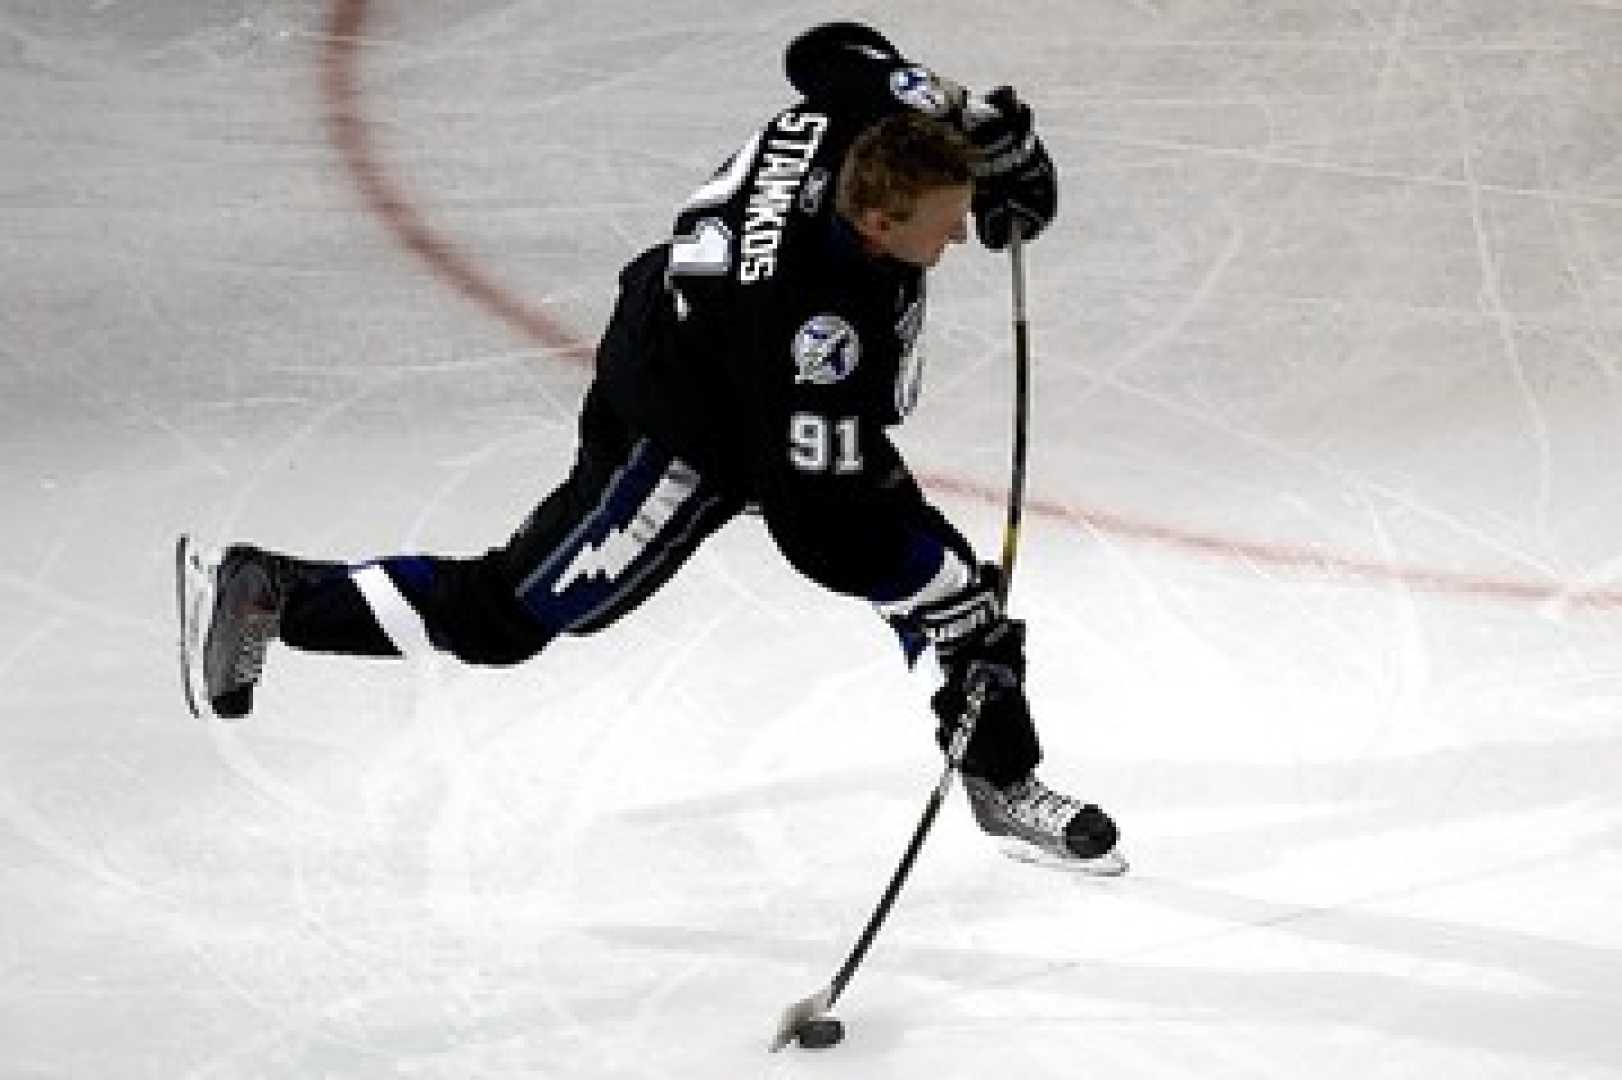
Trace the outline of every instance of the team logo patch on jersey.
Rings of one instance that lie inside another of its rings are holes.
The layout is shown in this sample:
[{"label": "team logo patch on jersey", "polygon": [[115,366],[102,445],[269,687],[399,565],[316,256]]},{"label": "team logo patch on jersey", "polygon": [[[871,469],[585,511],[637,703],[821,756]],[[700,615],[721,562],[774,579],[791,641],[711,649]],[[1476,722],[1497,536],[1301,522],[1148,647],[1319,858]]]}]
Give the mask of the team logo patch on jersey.
[{"label": "team logo patch on jersey", "polygon": [[810,319],[796,334],[792,349],[797,371],[796,382],[818,385],[832,385],[845,379],[855,371],[860,361],[860,341],[855,329],[844,318],[831,314],[821,314]]},{"label": "team logo patch on jersey", "polygon": [[946,112],[950,104],[945,91],[934,74],[927,69],[919,66],[911,66],[896,70],[892,75],[890,81],[892,92],[903,103],[930,116],[940,116]]}]

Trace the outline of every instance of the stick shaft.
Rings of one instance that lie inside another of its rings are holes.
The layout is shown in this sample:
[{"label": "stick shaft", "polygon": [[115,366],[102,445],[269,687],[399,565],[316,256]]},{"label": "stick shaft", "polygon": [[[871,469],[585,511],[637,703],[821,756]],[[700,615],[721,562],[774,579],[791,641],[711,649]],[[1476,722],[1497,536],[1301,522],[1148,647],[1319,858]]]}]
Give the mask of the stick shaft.
[{"label": "stick shaft", "polygon": [[[982,683],[970,688],[963,716],[948,751],[946,762],[899,863],[868,922],[825,992],[827,1009],[837,1001],[860,966],[898,898],[952,786],[985,702],[986,687]],[[1029,411],[1029,352],[1023,238],[1016,223],[1010,243],[1015,372],[1015,404],[1011,477],[1001,556],[1003,601],[1006,605],[1015,566],[1026,481]]]},{"label": "stick shaft", "polygon": [[1027,314],[1023,238],[1017,224],[1012,232],[1010,253],[1011,267],[1015,378],[1013,440],[1011,475],[1001,559],[1005,605],[1011,587],[1022,520],[1027,471],[1030,385],[1029,332]]}]

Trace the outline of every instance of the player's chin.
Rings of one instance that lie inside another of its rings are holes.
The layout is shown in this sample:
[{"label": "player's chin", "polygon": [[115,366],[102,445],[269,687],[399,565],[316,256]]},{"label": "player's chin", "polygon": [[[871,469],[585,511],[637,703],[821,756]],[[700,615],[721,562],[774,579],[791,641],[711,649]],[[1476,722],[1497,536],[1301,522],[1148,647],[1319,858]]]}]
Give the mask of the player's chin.
[{"label": "player's chin", "polygon": [[911,254],[898,254],[897,257],[902,261],[924,269],[934,268],[943,258],[947,249],[945,245],[932,251],[921,251]]}]

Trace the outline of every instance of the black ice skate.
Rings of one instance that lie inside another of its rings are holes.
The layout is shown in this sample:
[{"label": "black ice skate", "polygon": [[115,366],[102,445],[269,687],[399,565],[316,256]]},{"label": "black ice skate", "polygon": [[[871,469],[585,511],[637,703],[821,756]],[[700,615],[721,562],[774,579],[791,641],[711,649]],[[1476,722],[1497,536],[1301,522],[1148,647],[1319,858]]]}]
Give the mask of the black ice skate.
[{"label": "black ice skate", "polygon": [[216,560],[206,556],[190,537],[182,535],[176,546],[181,665],[187,703],[194,716],[236,719],[248,715],[269,642],[277,636],[285,594],[281,558],[248,546],[230,546]]},{"label": "black ice skate", "polygon": [[971,808],[980,827],[990,836],[1001,838],[1003,851],[1015,859],[1100,876],[1117,876],[1126,872],[1130,865],[1117,849],[1118,831],[1112,819],[1095,805],[1085,804],[1048,787],[1034,775],[1000,788],[981,778],[965,774],[963,780]]}]

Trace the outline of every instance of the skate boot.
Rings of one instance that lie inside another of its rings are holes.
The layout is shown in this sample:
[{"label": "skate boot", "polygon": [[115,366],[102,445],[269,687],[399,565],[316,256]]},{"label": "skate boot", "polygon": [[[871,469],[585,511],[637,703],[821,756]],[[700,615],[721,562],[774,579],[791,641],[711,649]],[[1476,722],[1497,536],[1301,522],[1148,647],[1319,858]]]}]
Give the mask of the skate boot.
[{"label": "skate boot", "polygon": [[1001,788],[980,777],[964,774],[963,780],[972,811],[983,832],[1002,839],[1003,852],[1014,859],[1100,876],[1117,876],[1126,872],[1129,865],[1117,848],[1118,831],[1112,819],[1094,804],[1084,804],[1047,786],[1033,774]]},{"label": "skate boot", "polygon": [[237,719],[250,712],[254,688],[260,678],[267,646],[277,635],[289,577],[285,564],[291,560],[248,546],[230,546],[215,559],[204,553],[189,536],[182,536],[177,543],[177,596],[180,614],[182,675],[188,705],[194,716]]}]

